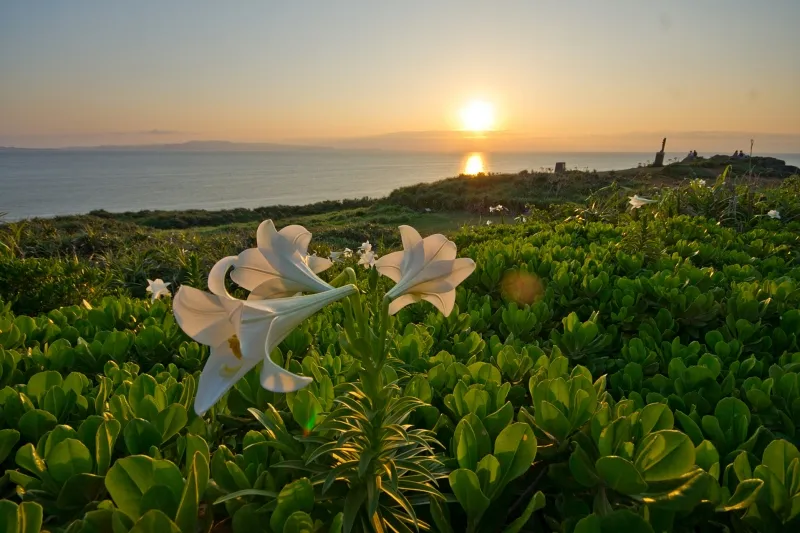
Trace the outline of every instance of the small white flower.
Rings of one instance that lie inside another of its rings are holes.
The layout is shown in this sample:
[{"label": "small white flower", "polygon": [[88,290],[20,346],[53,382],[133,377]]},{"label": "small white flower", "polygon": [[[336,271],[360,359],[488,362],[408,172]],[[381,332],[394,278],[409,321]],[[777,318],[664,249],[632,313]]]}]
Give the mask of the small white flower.
[{"label": "small white flower", "polygon": [[151,293],[151,301],[153,302],[161,296],[172,296],[168,288],[171,282],[164,283],[162,279],[158,279],[154,280],[147,279],[148,285],[145,291]]},{"label": "small white flower", "polygon": [[781,218],[780,213],[776,210],[771,210],[766,214],[771,218],[780,220]]},{"label": "small white flower", "polygon": [[362,243],[358,250],[359,255],[360,254],[369,252],[372,250],[372,246],[368,240],[366,242]]},{"label": "small white flower", "polygon": [[365,269],[371,268],[375,263],[378,257],[375,253],[370,250],[363,253],[360,258],[358,264],[363,265]]},{"label": "small white flower", "polygon": [[431,208],[425,208],[425,212],[430,213],[432,211]]},{"label": "small white flower", "polygon": [[635,195],[629,198],[629,203],[632,207],[632,209],[637,209],[642,207],[648,204],[657,203],[657,200],[653,200],[638,196],[639,195]]},{"label": "small white flower", "polygon": [[489,208],[489,212],[491,213],[495,212],[495,208],[494,206],[490,206]]},{"label": "small white flower", "polygon": [[486,223],[487,226],[492,225],[493,222],[491,220],[487,220]]},{"label": "small white flower", "polygon": [[302,388],[312,381],[310,377],[298,376],[280,367],[271,360],[270,353],[300,323],[330,303],[355,293],[357,288],[350,285],[311,295],[280,299],[238,300],[227,293],[224,283],[226,272],[236,263],[237,257],[226,257],[216,264],[208,277],[209,293],[184,285],[176,293],[173,306],[176,321],[186,334],[196,341],[212,348],[200,377],[194,407],[197,414],[202,415],[228,390],[252,368],[263,360],[260,381],[265,389],[275,392],[291,392]]},{"label": "small white flower", "polygon": [[392,315],[405,306],[423,300],[428,301],[446,316],[450,315],[455,303],[455,288],[475,270],[474,260],[467,258],[456,258],[456,245],[441,234],[432,235],[423,239],[415,229],[409,226],[399,226],[404,250],[388,254],[377,261],[376,266],[379,273],[392,279],[397,284],[386,294],[392,301],[388,310]]},{"label": "small white flower", "polygon": [[352,257],[352,250],[348,248],[345,248],[343,251],[343,257],[348,258]]},{"label": "small white flower", "polygon": [[526,223],[527,219],[524,215],[520,215],[516,217],[515,216],[515,220],[520,222],[522,223]]}]

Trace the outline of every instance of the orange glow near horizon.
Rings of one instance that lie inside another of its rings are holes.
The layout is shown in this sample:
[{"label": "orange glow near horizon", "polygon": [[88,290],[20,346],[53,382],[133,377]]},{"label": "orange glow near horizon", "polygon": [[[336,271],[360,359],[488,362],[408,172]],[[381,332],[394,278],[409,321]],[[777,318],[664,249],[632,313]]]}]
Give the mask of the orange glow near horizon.
[{"label": "orange glow near horizon", "polygon": [[465,162],[464,167],[463,174],[468,175],[474,176],[486,172],[483,154],[477,153],[473,153],[468,156]]}]

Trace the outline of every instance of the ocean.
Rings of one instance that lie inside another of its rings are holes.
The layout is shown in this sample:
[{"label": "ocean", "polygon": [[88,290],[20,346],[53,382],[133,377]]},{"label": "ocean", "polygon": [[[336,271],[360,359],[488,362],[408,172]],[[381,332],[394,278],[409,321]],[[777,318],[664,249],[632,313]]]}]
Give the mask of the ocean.
[{"label": "ocean", "polygon": [[[629,168],[652,161],[653,153],[537,153],[451,154],[344,151],[228,152],[112,151],[32,150],[28,151],[0,151],[0,213],[6,213],[4,220],[86,213],[97,208],[114,212],[144,210],[219,209],[273,205],[301,205],[324,200],[384,196],[398,187],[456,176],[463,172],[516,172],[526,169],[533,171],[553,168],[558,161],[566,162],[568,169],[606,170]],[[800,166],[800,154],[774,154],[789,164]],[[685,155],[667,153],[666,160]]]}]

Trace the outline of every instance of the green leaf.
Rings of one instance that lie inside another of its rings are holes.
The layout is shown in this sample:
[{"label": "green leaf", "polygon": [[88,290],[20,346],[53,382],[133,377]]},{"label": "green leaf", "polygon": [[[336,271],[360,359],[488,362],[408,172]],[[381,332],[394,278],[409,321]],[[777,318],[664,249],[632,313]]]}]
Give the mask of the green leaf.
[{"label": "green leaf", "polygon": [[785,486],[785,475],[788,467],[792,460],[800,458],[800,454],[795,446],[784,439],[772,441],[764,451],[762,459],[762,464],[771,470],[773,474],[777,477],[781,484]]},{"label": "green leaf", "polygon": [[595,467],[588,455],[578,443],[569,458],[569,468],[576,481],[582,485],[591,488],[598,484],[600,480],[595,470]]},{"label": "green leaf", "polygon": [[618,510],[609,513],[601,517],[595,514],[590,515],[580,520],[576,525],[572,533],[653,533],[653,529],[651,525],[639,515],[629,510]]},{"label": "green leaf", "polygon": [[311,482],[306,478],[301,478],[283,487],[278,496],[277,503],[275,510],[270,518],[270,526],[273,531],[282,531],[285,523],[290,515],[297,511],[312,512],[314,501],[314,494]]},{"label": "green leaf", "polygon": [[186,434],[186,465],[190,464],[194,457],[195,452],[199,452],[204,456],[206,463],[210,463],[210,454],[208,445],[202,437],[191,434]]},{"label": "green leaf", "polygon": [[571,428],[569,421],[563,413],[553,404],[544,399],[539,405],[535,415],[535,419],[538,426],[554,437],[557,441],[563,441],[569,435]]},{"label": "green leaf", "polygon": [[304,431],[309,431],[314,428],[318,421],[318,416],[323,410],[321,404],[313,394],[307,389],[302,389],[296,393],[291,409],[293,418]]},{"label": "green leaf", "polygon": [[56,445],[46,457],[46,463],[50,474],[57,483],[61,484],[74,475],[91,472],[93,467],[93,462],[89,451],[83,443],[76,439],[65,439]]},{"label": "green leaf", "polygon": [[531,427],[524,423],[514,423],[502,430],[495,441],[494,454],[501,466],[502,473],[497,490],[502,490],[508,483],[527,472],[530,468],[537,452],[537,442]]},{"label": "green leaf", "polygon": [[120,510],[134,520],[141,516],[140,507],[142,497],[153,485],[164,485],[171,490],[176,499],[180,496],[184,485],[182,476],[178,467],[168,460],[155,460],[142,454],[118,459],[108,471],[105,480],[106,487],[114,502]]},{"label": "green leaf", "polygon": [[233,533],[271,533],[268,526],[269,512],[263,510],[263,504],[259,503],[250,503],[238,508],[232,518],[232,529]]},{"label": "green leaf", "polygon": [[687,415],[680,411],[676,410],[674,414],[681,426],[683,430],[691,439],[695,446],[699,445],[704,439],[702,431],[698,425]]},{"label": "green leaf", "polygon": [[180,403],[173,403],[159,413],[155,418],[153,424],[161,435],[161,443],[165,442],[180,431],[186,424],[188,420],[188,416],[185,408]]},{"label": "green leaf", "polygon": [[283,533],[313,533],[314,529],[314,524],[310,515],[302,511],[296,511],[289,516],[284,525],[283,529]]},{"label": "green leaf", "polygon": [[11,452],[20,438],[20,432],[14,429],[4,429],[0,431],[0,464],[2,464]]},{"label": "green leaf", "polygon": [[789,504],[789,497],[787,492],[776,475],[772,470],[763,465],[758,465],[754,470],[754,477],[763,481],[764,484],[757,497],[759,501],[768,505],[774,512],[779,514],[785,510]]},{"label": "green leaf", "polygon": [[474,471],[477,467],[478,459],[477,440],[472,427],[466,419],[462,419],[458,424],[454,433],[453,442],[455,446],[455,455],[460,467],[472,470]]},{"label": "green leaf", "polygon": [[747,451],[741,451],[736,457],[733,462],[734,471],[739,481],[742,482],[753,477],[751,466],[749,462]]},{"label": "green leaf", "polygon": [[156,509],[152,509],[143,515],[135,524],[129,533],[181,533],[180,529],[170,520],[168,516],[161,511]]},{"label": "green leaf", "polygon": [[4,499],[0,501],[0,531],[11,533],[39,533],[42,525],[43,517],[43,509],[38,503],[32,502],[23,502],[19,506],[9,500]]},{"label": "green leaf", "polygon": [[232,492],[220,497],[214,501],[214,504],[219,504],[242,497],[249,496],[260,496],[272,499],[277,499],[278,495],[276,492],[258,489],[245,489],[233,492]]},{"label": "green leaf", "polygon": [[759,479],[747,479],[738,484],[734,493],[728,500],[722,508],[723,510],[728,512],[747,508],[756,500],[760,491],[764,484],[763,480]]},{"label": "green leaf", "polygon": [[57,503],[58,507],[64,509],[80,509],[97,500],[101,497],[105,490],[103,477],[87,473],[82,473],[70,477],[64,484],[58,494]]},{"label": "green leaf", "polygon": [[357,515],[363,504],[366,499],[366,491],[360,487],[353,490],[348,491],[345,501],[343,511],[343,533],[350,533],[357,517]]},{"label": "green leaf", "polygon": [[639,419],[639,423],[642,430],[642,437],[643,437],[654,431],[672,429],[674,424],[674,418],[672,412],[666,404],[655,403],[646,405],[641,411]]},{"label": "green leaf", "polygon": [[43,523],[43,510],[42,506],[34,502],[23,502],[18,506],[17,517],[17,529],[18,533],[39,533]]},{"label": "green leaf", "polygon": [[194,456],[184,490],[176,516],[175,521],[179,528],[185,533],[194,533],[197,526],[197,519],[200,506],[209,478],[209,466],[206,458],[201,451],[197,451]]},{"label": "green leaf", "polygon": [[58,423],[56,417],[52,414],[44,410],[38,409],[32,409],[23,414],[19,420],[18,425],[19,430],[23,438],[28,442],[36,442],[48,431],[52,430]]},{"label": "green leaf", "polygon": [[95,450],[97,474],[101,475],[105,475],[111,463],[111,459],[115,443],[120,430],[120,423],[111,417],[110,419],[104,419],[97,430],[95,440]]},{"label": "green leaf", "polygon": [[641,442],[635,461],[635,466],[643,475],[645,481],[660,481],[678,478],[683,474],[689,471],[695,464],[695,448],[687,435],[675,430],[662,430],[649,435]]},{"label": "green leaf", "polygon": [[[429,498],[430,506],[430,510],[435,526],[440,533],[453,533],[448,508],[446,504],[442,505],[442,502],[437,498],[432,496]],[[333,528],[330,529],[333,533]]]},{"label": "green leaf", "polygon": [[482,493],[477,475],[472,471],[465,469],[458,469],[453,471],[449,475],[449,479],[450,485],[457,499],[466,512],[468,517],[471,522],[477,522],[489,506],[490,500]]},{"label": "green leaf", "polygon": [[719,463],[720,458],[719,454],[713,444],[709,440],[704,440],[695,449],[696,464],[708,472],[714,466],[712,465]]},{"label": "green leaf", "polygon": [[492,500],[497,489],[501,488],[498,483],[501,476],[501,467],[499,461],[494,455],[488,454],[479,461],[475,471],[479,479],[481,491]]},{"label": "green leaf", "polygon": [[[648,488],[656,493],[647,495],[647,503],[654,509],[670,512],[688,512],[696,507],[703,501],[714,503],[719,502],[719,487],[717,479],[701,469],[697,468],[677,480],[672,480],[668,489],[660,488],[656,481]],[[682,482],[678,487],[673,486],[677,482]]]},{"label": "green leaf", "polygon": [[53,387],[61,386],[63,382],[61,374],[55,371],[44,371],[33,375],[28,382],[26,388],[26,393],[28,396],[36,399],[38,404],[41,406],[42,400],[47,391]]},{"label": "green leaf", "polygon": [[530,519],[534,512],[545,507],[546,503],[545,495],[541,491],[537,491],[533,496],[527,505],[522,515],[515,520],[507,527],[503,531],[503,533],[519,533],[523,527]]},{"label": "green leaf", "polygon": [[644,493],[647,489],[647,484],[633,463],[621,457],[615,456],[605,456],[596,461],[595,466],[597,473],[607,486],[618,492],[631,495]]},{"label": "green leaf", "polygon": [[492,439],[496,439],[500,432],[512,422],[514,417],[514,407],[510,401],[506,401],[501,408],[485,417],[482,422]]},{"label": "green leaf", "polygon": [[15,461],[17,465],[34,474],[40,477],[46,470],[46,466],[44,461],[38,454],[33,444],[28,443],[16,451]]},{"label": "green leaf", "polygon": [[178,501],[170,489],[163,485],[152,485],[143,495],[140,507],[140,512],[144,514],[151,510],[157,510],[161,511],[169,517],[174,517],[178,507]]},{"label": "green leaf", "polygon": [[124,431],[124,440],[130,455],[145,454],[149,452],[151,446],[158,446],[162,441],[162,434],[153,424],[146,420],[135,418],[128,422]]}]

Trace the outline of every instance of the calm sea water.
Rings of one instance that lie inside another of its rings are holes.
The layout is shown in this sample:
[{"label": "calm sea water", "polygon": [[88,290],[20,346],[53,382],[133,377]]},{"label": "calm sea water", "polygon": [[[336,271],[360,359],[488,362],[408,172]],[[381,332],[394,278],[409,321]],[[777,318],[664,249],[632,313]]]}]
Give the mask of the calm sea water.
[{"label": "calm sea water", "polygon": [[[516,154],[439,154],[339,151],[311,152],[202,152],[17,151],[0,153],[0,213],[7,213],[6,220],[83,213],[96,209],[119,211],[151,209],[216,209],[284,204],[299,205],[330,199],[383,196],[398,187],[455,176],[468,169],[492,172],[512,172],[552,168],[557,161],[565,161],[568,168],[607,170],[633,167],[651,160],[653,153],[538,153]],[[800,154],[775,156],[800,167]],[[666,154],[668,159],[684,154]]]}]

